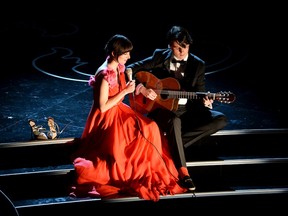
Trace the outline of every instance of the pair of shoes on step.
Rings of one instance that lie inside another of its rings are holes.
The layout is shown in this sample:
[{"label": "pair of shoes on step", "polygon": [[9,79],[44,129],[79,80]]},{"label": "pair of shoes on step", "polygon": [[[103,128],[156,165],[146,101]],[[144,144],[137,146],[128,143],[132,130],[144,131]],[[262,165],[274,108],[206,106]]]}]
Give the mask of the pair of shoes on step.
[{"label": "pair of shoes on step", "polygon": [[55,139],[58,137],[59,126],[57,124],[52,117],[48,117],[47,119],[47,123],[49,127],[49,130],[46,130],[46,128],[43,128],[42,125],[36,125],[36,121],[33,119],[29,119],[28,121],[29,126],[30,124],[31,132],[31,137],[33,137],[32,139],[40,140]]},{"label": "pair of shoes on step", "polygon": [[195,191],[196,188],[192,179],[190,176],[185,176],[185,177],[181,179],[181,185],[185,188],[186,188],[190,191]]}]

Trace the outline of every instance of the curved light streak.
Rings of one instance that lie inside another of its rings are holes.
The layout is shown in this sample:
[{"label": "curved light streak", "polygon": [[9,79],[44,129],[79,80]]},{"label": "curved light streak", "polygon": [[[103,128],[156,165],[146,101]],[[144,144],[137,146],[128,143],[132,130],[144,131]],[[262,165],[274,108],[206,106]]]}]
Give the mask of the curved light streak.
[{"label": "curved light streak", "polygon": [[75,60],[75,66],[71,68],[71,70],[78,74],[89,77],[92,75],[77,70],[77,68],[83,65],[88,64],[87,62],[81,62],[81,58],[77,57],[71,57],[73,53],[73,52],[71,49],[62,47],[54,47],[50,49],[52,50],[52,52],[42,55],[36,58],[32,61],[32,66],[37,70],[40,72],[53,77],[61,79],[79,82],[86,82],[88,81],[88,77],[87,79],[79,79],[66,77],[60,76],[56,74],[46,71],[39,66],[37,64],[38,61],[49,56],[51,56],[57,53],[59,49],[65,50],[69,53],[65,55],[61,58],[64,59]]}]

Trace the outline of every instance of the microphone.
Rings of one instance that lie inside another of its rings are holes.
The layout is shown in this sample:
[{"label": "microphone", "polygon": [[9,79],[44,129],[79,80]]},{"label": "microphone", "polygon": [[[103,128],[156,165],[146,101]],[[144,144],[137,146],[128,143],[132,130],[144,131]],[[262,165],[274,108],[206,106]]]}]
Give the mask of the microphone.
[{"label": "microphone", "polygon": [[[131,68],[126,68],[126,71],[125,71],[128,78],[129,83],[133,81],[132,77],[132,73],[133,73]],[[134,100],[134,90],[132,93],[133,98]]]},{"label": "microphone", "polygon": [[129,81],[132,81],[132,73],[133,73],[131,68],[127,68],[125,72],[126,72],[127,76]]}]

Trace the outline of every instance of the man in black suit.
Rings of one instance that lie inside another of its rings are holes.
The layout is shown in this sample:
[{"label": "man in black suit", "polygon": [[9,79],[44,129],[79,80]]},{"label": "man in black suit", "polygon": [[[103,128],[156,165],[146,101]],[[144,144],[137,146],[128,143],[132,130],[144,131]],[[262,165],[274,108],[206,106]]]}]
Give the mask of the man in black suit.
[{"label": "man in black suit", "polygon": [[[196,188],[190,176],[186,165],[186,161],[184,149],[185,148],[210,135],[225,127],[227,123],[227,117],[222,113],[212,109],[213,99],[206,94],[202,95],[195,95],[191,98],[184,98],[177,100],[176,110],[158,107],[150,111],[148,116],[155,120],[166,135],[170,146],[172,155],[176,166],[179,172],[181,183],[193,192]],[[191,92],[206,92],[205,81],[205,62],[195,55],[189,52],[190,47],[193,41],[188,31],[184,28],[180,26],[174,26],[167,32],[167,38],[168,48],[164,49],[156,49],[152,56],[146,58],[129,65],[126,67],[132,69],[133,75],[139,83],[136,88],[135,93],[137,95],[142,94],[144,98],[152,100],[159,96],[149,84],[145,82],[146,80],[137,80],[137,72],[144,71],[151,73],[160,80],[167,81],[168,76],[176,79],[180,85],[180,91]],[[148,77],[145,74],[144,78]]]}]

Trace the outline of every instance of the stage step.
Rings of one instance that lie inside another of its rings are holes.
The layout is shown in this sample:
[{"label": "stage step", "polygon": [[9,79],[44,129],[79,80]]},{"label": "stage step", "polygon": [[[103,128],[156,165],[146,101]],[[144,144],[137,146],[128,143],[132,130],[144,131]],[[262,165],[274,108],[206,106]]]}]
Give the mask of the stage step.
[{"label": "stage step", "polygon": [[186,148],[185,147],[185,152],[187,161],[207,161],[214,160],[220,158],[268,158],[277,158],[288,157],[288,129],[281,128],[283,129],[254,129],[232,130],[226,130],[220,131],[207,138],[207,139],[201,142],[196,143]]},{"label": "stage step", "polygon": [[[109,208],[110,204],[114,208],[131,208],[136,207],[141,209],[158,208],[189,208],[190,205],[203,206],[199,200],[211,200],[211,204],[216,208],[213,203],[217,203],[223,208],[223,203],[218,203],[220,199],[235,205],[240,201],[246,206],[251,204],[246,200],[263,199],[263,203],[271,201],[268,197],[273,197],[273,201],[278,200],[274,205],[280,205],[283,195],[287,200],[288,192],[288,175],[286,171],[288,166],[288,129],[276,129],[250,130],[238,130],[220,131],[216,133],[199,146],[195,145],[187,148],[188,168],[197,188],[194,194],[190,193],[162,197],[159,202],[152,204],[134,197],[124,197],[110,198],[105,200],[88,198],[73,198],[68,196],[70,187],[74,179],[74,172],[70,157],[75,147],[70,144],[75,138],[69,138],[52,140],[4,143],[0,143],[0,188],[10,199],[22,216],[27,215],[41,214],[45,212],[57,213],[59,209],[65,209],[69,215],[74,215],[73,209],[97,208]],[[67,209],[69,206],[69,214]]]},{"label": "stage step", "polygon": [[61,212],[71,216],[78,216],[80,211],[84,215],[90,215],[94,212],[105,210],[105,214],[114,214],[119,210],[125,211],[125,215],[135,215],[135,213],[141,211],[141,213],[151,213],[152,210],[159,210],[163,213],[171,213],[174,209],[178,212],[185,211],[204,214],[214,212],[212,214],[231,215],[230,209],[237,209],[237,213],[267,213],[267,211],[271,211],[275,214],[282,214],[286,209],[288,194],[288,188],[252,188],[244,189],[245,188],[228,191],[224,191],[178,194],[174,195],[162,196],[158,202],[147,201],[140,199],[137,197],[121,197],[109,199],[89,198],[56,197],[53,199],[40,199],[33,202],[25,201],[27,202],[18,201],[14,203],[15,208],[19,213],[20,216],[24,216],[49,214],[58,214]]},{"label": "stage step", "polygon": [[[198,162],[188,162],[187,165],[191,175],[197,187],[197,192],[201,192],[231,190],[235,187],[255,187],[259,186],[264,187],[284,187],[288,186],[288,174],[282,170],[287,169],[288,158],[258,158],[256,159],[231,159],[214,161]],[[66,196],[69,192],[70,188],[74,181],[74,171],[72,163],[65,165],[42,167],[26,168],[10,170],[2,170],[0,173],[0,182],[1,188],[12,200],[31,199],[39,199],[42,197],[51,198],[59,196]]]}]

